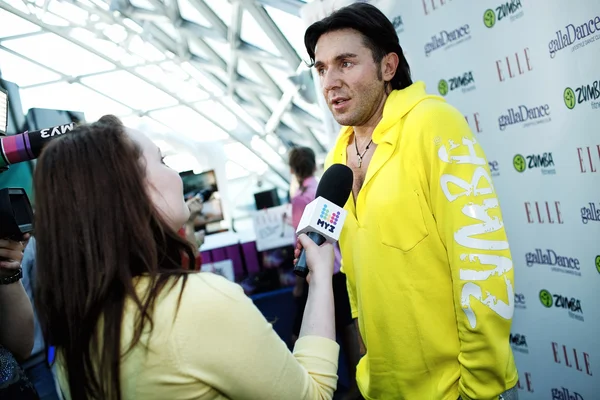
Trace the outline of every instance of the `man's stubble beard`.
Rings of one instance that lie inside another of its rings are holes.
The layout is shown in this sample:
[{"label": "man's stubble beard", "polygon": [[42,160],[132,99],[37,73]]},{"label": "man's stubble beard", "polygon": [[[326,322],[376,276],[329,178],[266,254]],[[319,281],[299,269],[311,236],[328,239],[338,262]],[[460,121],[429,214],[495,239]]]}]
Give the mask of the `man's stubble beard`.
[{"label": "man's stubble beard", "polygon": [[348,113],[337,116],[331,108],[330,110],[334,118],[339,125],[346,126],[361,126],[367,123],[376,111],[379,106],[381,99],[386,96],[386,86],[379,88],[374,85],[369,88],[367,92],[359,91],[360,95],[356,97],[352,97],[351,101],[356,102]]}]

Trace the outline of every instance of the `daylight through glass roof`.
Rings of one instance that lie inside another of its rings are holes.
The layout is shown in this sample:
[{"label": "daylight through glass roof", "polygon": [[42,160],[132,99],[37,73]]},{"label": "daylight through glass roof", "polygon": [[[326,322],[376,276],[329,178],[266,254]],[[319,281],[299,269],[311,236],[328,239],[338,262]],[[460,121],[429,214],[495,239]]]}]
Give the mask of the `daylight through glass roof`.
[{"label": "daylight through glass roof", "polygon": [[283,189],[287,188],[289,172],[284,157],[290,146],[297,144],[310,146],[321,154],[324,150],[324,139],[319,131],[322,117],[314,99],[311,74],[304,68],[305,53],[302,34],[305,28],[300,16],[302,0],[1,0],[0,7],[0,67],[2,78],[19,84],[24,114],[32,107],[62,109],[84,112],[89,122],[109,112],[118,116],[131,126],[151,130],[156,144],[168,153],[173,167],[180,170],[198,168],[187,148],[195,143],[222,142],[228,179],[239,179],[252,174],[265,175]]}]

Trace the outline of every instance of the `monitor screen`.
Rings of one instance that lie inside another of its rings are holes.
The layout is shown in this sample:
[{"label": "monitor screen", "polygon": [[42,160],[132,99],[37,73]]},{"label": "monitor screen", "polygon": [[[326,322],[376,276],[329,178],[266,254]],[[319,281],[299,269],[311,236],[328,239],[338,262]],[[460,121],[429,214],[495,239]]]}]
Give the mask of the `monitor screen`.
[{"label": "monitor screen", "polygon": [[195,231],[206,229],[206,225],[224,220],[221,199],[214,169],[197,174],[192,171],[188,171],[180,173],[183,183],[183,188],[184,196],[186,201],[196,196],[202,201],[203,205],[201,215],[196,218],[195,223]]},{"label": "monitor screen", "polygon": [[281,205],[281,202],[276,188],[274,188],[269,190],[260,192],[254,194],[256,207],[258,211],[267,208],[275,207]]}]

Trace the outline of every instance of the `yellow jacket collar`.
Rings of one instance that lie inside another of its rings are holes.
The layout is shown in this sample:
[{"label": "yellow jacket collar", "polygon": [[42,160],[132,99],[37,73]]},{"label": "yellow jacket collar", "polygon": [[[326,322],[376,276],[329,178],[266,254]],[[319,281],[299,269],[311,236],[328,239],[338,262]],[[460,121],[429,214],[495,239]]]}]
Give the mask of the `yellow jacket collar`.
[{"label": "yellow jacket collar", "polygon": [[[425,83],[421,81],[417,81],[405,89],[399,90],[393,90],[388,97],[384,106],[382,119],[374,130],[372,137],[374,143],[379,144],[384,141],[392,144],[396,142],[400,132],[395,130],[388,129],[393,126],[421,101],[428,98],[444,99],[438,96],[432,95],[427,95],[426,90]],[[346,126],[341,128],[341,132],[337,144],[343,143],[345,146],[353,132],[353,126]]]}]

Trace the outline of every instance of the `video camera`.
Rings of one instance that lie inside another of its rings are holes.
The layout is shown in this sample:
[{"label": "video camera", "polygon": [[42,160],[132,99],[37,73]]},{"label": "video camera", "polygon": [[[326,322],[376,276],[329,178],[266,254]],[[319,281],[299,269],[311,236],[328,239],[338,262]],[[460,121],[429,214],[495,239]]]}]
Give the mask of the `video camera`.
[{"label": "video camera", "polygon": [[[39,156],[44,146],[50,141],[73,130],[76,126],[73,122],[37,131],[25,132],[20,134],[7,136],[9,100],[7,91],[0,87],[0,173],[5,172],[11,164],[33,160]],[[33,230],[33,210],[25,189],[21,188],[5,188],[0,190],[0,238],[8,238],[20,241],[24,234],[29,233]]]}]

